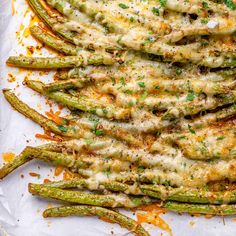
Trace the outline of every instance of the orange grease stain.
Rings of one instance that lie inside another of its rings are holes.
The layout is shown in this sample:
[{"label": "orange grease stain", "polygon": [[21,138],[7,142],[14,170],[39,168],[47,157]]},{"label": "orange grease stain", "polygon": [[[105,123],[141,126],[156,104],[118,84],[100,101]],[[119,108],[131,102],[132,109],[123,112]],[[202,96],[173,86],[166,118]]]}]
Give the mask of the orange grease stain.
[{"label": "orange grease stain", "polygon": [[167,212],[165,209],[159,207],[159,205],[152,204],[154,205],[150,205],[139,208],[140,209],[146,212],[139,212],[136,214],[137,218],[137,221],[139,224],[144,223],[148,223],[156,226],[165,231],[166,231],[172,236],[172,231],[168,224],[160,217],[160,214]]},{"label": "orange grease stain", "polygon": [[35,15],[31,17],[30,22],[28,27],[26,28],[25,29],[23,33],[23,36],[27,38],[30,34],[30,27],[31,27],[37,23],[39,22],[39,18]]},{"label": "orange grease stain", "polygon": [[34,172],[30,172],[29,175],[32,177],[40,177],[40,174]]},{"label": "orange grease stain", "polygon": [[12,16],[16,15],[15,14],[15,0],[13,0],[11,1],[12,11]]},{"label": "orange grease stain", "polygon": [[25,12],[23,16],[23,17],[27,17],[26,16],[30,11],[30,7],[28,7]]},{"label": "orange grease stain", "polygon": [[50,203],[48,203],[47,208],[48,209],[53,207],[54,206]]},{"label": "orange grease stain", "polygon": [[64,168],[62,166],[58,166],[55,168],[54,175],[57,176],[58,176],[63,172]]},{"label": "orange grease stain", "polygon": [[52,181],[48,179],[44,179],[43,183],[46,184],[51,182]]},{"label": "orange grease stain", "polygon": [[16,81],[16,78],[13,74],[9,73],[8,76],[8,82],[10,82],[11,83]]},{"label": "orange grease stain", "polygon": [[8,163],[9,162],[10,162],[15,158],[15,154],[11,152],[6,152],[2,154],[3,160]]},{"label": "orange grease stain", "polygon": [[70,180],[75,178],[79,175],[77,175],[73,173],[68,170],[65,170],[63,174],[63,180]]}]

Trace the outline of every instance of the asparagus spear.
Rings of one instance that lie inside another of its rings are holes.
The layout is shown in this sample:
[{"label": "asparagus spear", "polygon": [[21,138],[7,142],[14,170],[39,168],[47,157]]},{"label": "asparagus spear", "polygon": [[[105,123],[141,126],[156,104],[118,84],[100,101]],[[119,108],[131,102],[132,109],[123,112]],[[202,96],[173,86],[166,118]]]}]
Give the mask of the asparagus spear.
[{"label": "asparagus spear", "polygon": [[195,188],[181,187],[175,188],[171,187],[167,187],[163,185],[154,185],[136,184],[130,185],[114,181],[98,181],[90,179],[83,179],[79,178],[77,179],[67,180],[63,181],[51,182],[45,185],[47,186],[64,189],[71,188],[85,189],[92,190],[107,190],[117,192],[122,192],[126,194],[139,195],[146,195],[157,199],[166,200],[170,200],[179,202],[200,203],[223,204],[232,203],[236,203],[236,190],[229,191],[215,192],[210,191],[203,188]]},{"label": "asparagus spear", "polygon": [[89,206],[83,205],[85,206],[66,206],[51,208],[44,211],[43,214],[44,217],[56,217],[77,216],[97,216],[100,218],[105,219],[110,222],[113,222],[118,224],[122,227],[126,228],[137,236],[149,236],[149,234],[142,226],[132,219],[118,213],[114,211],[109,210],[105,208],[94,206]]},{"label": "asparagus spear", "polygon": [[207,190],[203,188],[199,188],[177,187],[179,188],[166,187],[162,185],[141,185],[140,187],[145,194],[151,197],[154,197],[159,196],[160,199],[164,200],[168,200],[180,202],[191,203],[199,203],[204,204],[208,203],[213,204],[222,204],[235,203],[236,201],[236,192],[235,190],[229,191],[215,192]]},{"label": "asparagus spear", "polygon": [[32,153],[35,157],[45,161],[53,164],[56,165],[64,166],[70,168],[78,169],[82,168],[86,168],[90,166],[92,164],[79,159],[77,159],[71,155],[66,155],[61,153],[53,152],[45,150],[38,148],[32,148],[31,146]]},{"label": "asparagus spear", "polygon": [[218,107],[229,104],[232,104],[236,102],[236,90],[232,90],[226,94],[220,94],[215,97],[208,97],[205,101],[204,103],[204,100],[199,102],[196,100],[195,102],[191,103],[187,102],[180,107],[171,107],[163,114],[162,119],[165,120],[169,120],[179,118],[188,115],[194,115],[202,111],[211,110],[213,110]]},{"label": "asparagus spear", "polygon": [[82,79],[82,78],[80,79],[72,79],[64,81],[59,81],[48,84],[44,86],[44,89],[48,92],[52,92],[65,89],[71,89],[76,87],[77,88],[83,88],[87,83],[91,81],[89,78]]},{"label": "asparagus spear", "polygon": [[38,40],[45,44],[49,47],[55,50],[63,53],[67,55],[71,55],[76,56],[78,53],[78,51],[82,50],[82,49],[64,41],[55,37],[49,33],[42,29],[38,26],[32,26],[34,27],[30,27],[30,31],[33,36]]},{"label": "asparagus spear", "polygon": [[148,197],[130,197],[126,195],[122,194],[116,194],[103,195],[84,193],[76,191],[63,190],[56,188],[38,184],[31,184],[30,182],[29,187],[29,192],[33,194],[33,195],[37,195],[43,197],[47,197],[72,203],[92,205],[98,206],[109,207],[114,208],[119,207],[134,208],[142,205],[149,204],[153,202],[155,202],[156,201]]},{"label": "asparagus spear", "polygon": [[212,1],[207,0],[203,2],[200,0],[195,0],[190,3],[183,0],[167,0],[165,5],[163,6],[167,9],[174,11],[192,14],[196,14],[200,16],[204,16],[207,14],[205,13],[211,12],[220,14],[224,14],[223,15],[227,13],[231,15],[231,14],[234,15],[236,14],[228,8],[226,7],[222,4],[216,3]]},{"label": "asparagus spear", "polygon": [[14,170],[33,159],[38,159],[51,163],[55,165],[59,165],[74,169],[75,169],[78,173],[80,168],[85,168],[89,167],[92,163],[86,162],[82,160],[78,160],[73,157],[73,156],[69,155],[65,155],[61,153],[54,152],[46,150],[43,150],[44,146],[36,148],[32,147],[26,147],[21,154],[16,157],[15,159],[10,162],[6,164],[1,168],[0,169],[0,179],[4,178],[6,176],[12,172]]},{"label": "asparagus spear", "polygon": [[31,108],[16,97],[15,94],[10,91],[11,90],[4,89],[3,91],[4,95],[7,100],[11,105],[14,108],[22,114],[29,118],[44,128],[44,129],[49,130],[57,134],[59,134],[66,137],[72,137],[76,138],[84,136],[84,132],[80,129],[76,129],[76,127],[67,125],[67,124],[66,120],[61,118],[62,121],[60,125],[42,115],[35,110]]},{"label": "asparagus spear", "polygon": [[43,69],[50,69],[65,68],[69,68],[76,67],[89,64],[99,65],[100,64],[110,65],[114,63],[114,61],[112,57],[108,54],[103,54],[105,55],[95,53],[91,53],[84,51],[80,51],[76,56],[56,57],[52,58],[38,57],[31,58],[33,57],[18,56],[20,57],[14,56],[9,57],[6,63],[10,66],[20,67],[24,68]]},{"label": "asparagus spear", "polygon": [[39,0],[28,0],[29,5],[30,5],[37,15],[38,17],[42,19],[44,23],[46,23],[49,27],[50,28],[61,37],[68,41],[72,43],[74,43],[74,38],[76,35],[76,33],[74,32],[64,31],[66,30],[61,29],[61,27],[57,27],[55,26],[61,23],[65,23],[66,21],[67,20],[58,15],[54,16],[50,16]]},{"label": "asparagus spear", "polygon": [[[230,82],[225,82],[205,81],[197,79],[188,79],[190,80],[182,79],[178,80],[158,78],[152,79],[146,78],[142,80],[141,84],[137,82],[127,82],[124,89],[125,91],[129,90],[133,93],[142,92],[145,87],[145,91],[150,92],[154,94],[159,94],[162,92],[168,91],[168,93],[175,94],[179,92],[180,93],[191,91],[196,94],[203,93],[210,95],[225,93],[229,92],[232,89],[236,87],[236,81]],[[121,90],[119,84],[106,83],[102,88],[102,91],[108,91],[116,96]]]},{"label": "asparagus spear", "polygon": [[85,97],[76,97],[62,92],[58,92],[46,93],[45,92],[43,88],[44,84],[40,82],[31,80],[27,80],[26,82],[27,86],[40,93],[45,95],[54,100],[70,107],[97,114],[99,116],[101,116],[109,118],[114,118],[119,120],[122,119],[128,119],[130,116],[130,109],[126,109],[114,107],[113,105],[108,104],[104,106],[104,105],[93,99]]},{"label": "asparagus spear", "polygon": [[13,171],[33,158],[32,154],[31,149],[30,147],[26,147],[22,152],[21,154],[14,158],[14,160],[4,165],[0,168],[0,179],[2,179],[12,172]]},{"label": "asparagus spear", "polygon": [[192,121],[188,121],[185,119],[180,121],[180,123],[179,123],[182,129],[187,130],[189,130],[189,127],[192,127],[193,130],[206,127],[211,124],[215,123],[222,120],[231,118],[235,116],[236,112],[236,105],[234,104],[222,109],[218,111],[201,116],[191,120]]},{"label": "asparagus spear", "polygon": [[163,206],[164,207],[172,211],[180,213],[199,214],[215,215],[224,216],[231,215],[235,215],[236,213],[236,205],[232,204],[228,205],[220,205],[220,206],[201,204],[192,204],[184,203],[170,202],[166,202],[168,203],[164,203]]}]

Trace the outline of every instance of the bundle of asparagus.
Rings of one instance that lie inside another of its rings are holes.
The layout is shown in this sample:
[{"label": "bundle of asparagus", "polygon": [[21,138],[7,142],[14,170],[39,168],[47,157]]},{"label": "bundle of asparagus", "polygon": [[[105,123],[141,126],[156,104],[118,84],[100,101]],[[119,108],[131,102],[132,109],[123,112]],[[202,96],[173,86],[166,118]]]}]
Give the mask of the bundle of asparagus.
[{"label": "bundle of asparagus", "polygon": [[[13,56],[6,61],[9,66],[38,69],[59,69],[56,73],[58,80],[47,84],[32,80],[26,80],[25,85],[39,93],[69,108],[71,115],[52,120],[39,113],[17,98],[11,90],[4,89],[3,94],[12,107],[47,130],[61,136],[63,141],[50,143],[36,147],[26,147],[20,155],[0,169],[0,178],[7,176],[10,172],[34,158],[67,168],[71,171],[79,174],[81,178],[44,184],[29,184],[29,192],[35,195],[51,198],[78,205],[66,206],[48,209],[43,213],[44,217],[76,215],[97,215],[117,223],[138,235],[149,235],[138,223],[129,218],[107,208],[134,208],[144,205],[154,203],[173,211],[217,215],[229,215],[236,214],[236,193],[234,188],[236,160],[236,130],[235,126],[236,104],[236,51],[235,42],[236,20],[235,5],[231,0],[221,4],[214,1],[138,1],[112,1],[46,0],[46,4],[40,0],[28,0],[31,7],[52,32],[48,32],[36,25],[30,28],[31,34],[38,40],[66,56],[50,58],[19,57]],[[212,183],[217,183],[222,188],[217,190],[211,188]],[[89,190],[96,193],[85,193],[69,189]],[[49,6],[58,12],[50,11]]]}]

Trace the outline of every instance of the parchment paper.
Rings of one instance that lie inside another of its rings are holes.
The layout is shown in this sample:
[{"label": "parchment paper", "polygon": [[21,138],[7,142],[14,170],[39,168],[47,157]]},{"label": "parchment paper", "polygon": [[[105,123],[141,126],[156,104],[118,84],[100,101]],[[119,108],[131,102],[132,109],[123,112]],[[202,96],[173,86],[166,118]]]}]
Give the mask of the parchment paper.
[{"label": "parchment paper", "polygon": [[[13,236],[95,236],[115,235],[118,236],[132,235],[117,225],[104,222],[99,220],[95,217],[75,217],[51,219],[43,219],[42,212],[50,204],[56,206],[55,202],[31,196],[26,189],[29,182],[40,183],[46,178],[53,180],[54,167],[48,165],[38,161],[32,161],[32,162],[20,168],[0,182],[0,236],[6,235]],[[49,106],[44,105],[46,100],[22,85],[22,82],[25,76],[36,79],[39,78],[38,72],[29,72],[7,67],[4,63],[9,55],[26,54],[26,46],[37,45],[36,41],[29,35],[27,30],[32,14],[24,0],[15,0],[14,4],[9,0],[0,0],[0,88],[13,88],[19,97],[28,104],[42,113],[49,110]],[[4,164],[1,154],[5,152],[13,152],[18,155],[26,145],[30,145],[35,146],[43,142],[35,137],[35,133],[43,133],[42,129],[31,121],[12,109],[0,92],[0,165]],[[211,219],[207,219],[204,217],[192,217],[188,215],[180,215],[172,213],[168,213],[161,216],[171,227],[174,236],[232,236],[236,235],[236,223],[233,217],[224,218],[220,217],[215,217]],[[168,233],[156,227],[144,224],[144,226],[153,236],[168,235]],[[43,48],[42,53],[36,51],[33,56],[42,55],[54,55]],[[40,79],[46,81],[51,79],[52,73],[48,75],[40,76]],[[40,178],[30,177],[29,172],[33,172],[40,173]],[[16,82],[9,82],[9,73],[16,77]],[[124,213],[135,219],[134,213],[122,211]],[[14,7],[14,15],[12,15],[12,4]],[[53,105],[54,109],[57,109],[57,105]],[[24,38],[20,45],[19,43]]]}]

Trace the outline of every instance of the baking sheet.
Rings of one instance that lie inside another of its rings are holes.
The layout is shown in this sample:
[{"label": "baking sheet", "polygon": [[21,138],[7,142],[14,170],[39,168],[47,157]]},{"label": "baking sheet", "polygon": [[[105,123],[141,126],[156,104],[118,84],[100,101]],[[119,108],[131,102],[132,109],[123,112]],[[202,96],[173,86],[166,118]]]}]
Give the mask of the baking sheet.
[{"label": "baking sheet", "polygon": [[[74,217],[51,219],[42,219],[42,211],[49,206],[56,206],[55,202],[31,196],[26,189],[29,182],[40,183],[46,178],[51,180],[55,179],[54,174],[54,168],[37,160],[32,162],[20,168],[0,182],[0,236],[6,235],[13,236],[79,236],[132,235],[126,230],[121,228],[117,225],[104,222],[99,220],[95,217],[86,217],[82,218]],[[0,88],[12,88],[20,98],[32,107],[43,113],[51,108],[49,105],[41,105],[46,103],[46,100],[22,85],[22,81],[26,77],[48,81],[52,78],[53,72],[46,75],[39,75],[37,72],[25,71],[13,68],[8,68],[5,64],[7,57],[11,55],[27,54],[26,46],[34,46],[38,44],[29,34],[27,27],[35,21],[32,17],[33,15],[31,11],[24,0],[16,0],[12,2],[9,0],[0,0]],[[30,145],[35,146],[43,142],[35,137],[35,133],[43,133],[42,129],[31,121],[12,109],[6,101],[1,92],[0,97],[0,165],[3,165],[2,153],[11,152],[17,154],[21,152],[25,146]],[[230,217],[225,218],[219,217],[208,219],[204,217],[192,217],[188,215],[180,215],[172,213],[168,213],[160,216],[169,224],[174,236],[197,236],[201,235],[216,236],[231,236],[236,235],[236,218]],[[154,236],[161,235],[165,236],[170,234],[158,228],[144,223],[144,227]],[[44,49],[33,53],[34,56],[46,55],[53,56],[53,52]],[[135,219],[136,215],[130,212],[123,211],[121,212]],[[33,177],[28,174],[31,172],[40,173],[40,178]],[[52,108],[57,111],[59,109],[55,103]],[[62,178],[62,175],[57,178]]]}]

